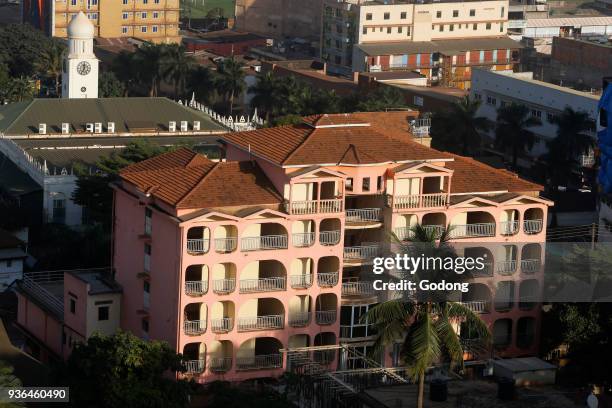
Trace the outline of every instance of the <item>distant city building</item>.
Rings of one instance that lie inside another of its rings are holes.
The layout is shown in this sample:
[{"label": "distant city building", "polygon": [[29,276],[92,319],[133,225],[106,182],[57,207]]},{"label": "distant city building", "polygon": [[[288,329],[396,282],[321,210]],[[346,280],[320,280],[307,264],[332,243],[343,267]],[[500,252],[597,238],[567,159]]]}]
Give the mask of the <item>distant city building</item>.
[{"label": "distant city building", "polygon": [[71,21],[68,27],[68,52],[64,59],[62,71],[62,98],[98,98],[98,82],[99,62],[95,55],[93,50],[94,26],[87,18],[83,12],[79,12]]},{"label": "distant city building", "polygon": [[58,1],[54,0],[23,0],[22,9],[22,20],[33,25],[51,36],[63,38],[68,38],[68,26],[70,22],[79,12],[83,12],[94,25],[94,33],[96,37],[111,38],[132,37],[157,43],[178,43],[181,39],[179,32],[179,0],[73,0]]},{"label": "distant city building", "polygon": [[544,38],[563,37],[585,35],[593,35],[612,36],[612,16],[573,16],[561,17],[539,18],[530,18],[528,16],[523,20],[514,22],[509,30],[509,35],[516,39],[524,37],[537,38]]}]

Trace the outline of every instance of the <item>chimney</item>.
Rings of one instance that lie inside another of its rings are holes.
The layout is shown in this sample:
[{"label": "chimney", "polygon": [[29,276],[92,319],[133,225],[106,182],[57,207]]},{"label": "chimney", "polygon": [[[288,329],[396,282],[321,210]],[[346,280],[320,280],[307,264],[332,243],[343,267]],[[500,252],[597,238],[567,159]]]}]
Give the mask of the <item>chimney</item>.
[{"label": "chimney", "polygon": [[46,123],[40,123],[38,127],[38,133],[41,134],[47,134],[47,127]]},{"label": "chimney", "polygon": [[62,134],[69,134],[70,132],[70,127],[69,123],[62,123],[61,128]]},{"label": "chimney", "polygon": [[98,133],[96,134],[102,133],[102,123],[98,122],[94,124],[94,133]]},{"label": "chimney", "polygon": [[168,127],[170,132],[176,132],[176,122],[174,121],[170,121]]},{"label": "chimney", "polygon": [[115,133],[115,123],[113,122],[108,122],[107,127],[107,132],[110,133]]},{"label": "chimney", "polygon": [[200,121],[194,121],[193,124],[193,130],[195,131],[199,131],[200,129]]},{"label": "chimney", "polygon": [[188,130],[188,122],[186,121],[181,121],[180,126],[181,133],[182,132],[187,132]]}]

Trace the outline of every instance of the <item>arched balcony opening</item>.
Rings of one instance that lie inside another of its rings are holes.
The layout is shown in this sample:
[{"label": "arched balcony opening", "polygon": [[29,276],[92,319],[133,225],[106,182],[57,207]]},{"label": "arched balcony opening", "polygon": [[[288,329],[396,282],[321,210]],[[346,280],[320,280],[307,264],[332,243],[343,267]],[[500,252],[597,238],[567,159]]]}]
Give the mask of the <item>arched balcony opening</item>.
[{"label": "arched balcony opening", "polygon": [[363,272],[361,267],[348,267],[343,270],[342,286],[341,291],[342,297],[358,297],[371,296],[375,293],[371,281],[362,280],[362,271],[367,277],[369,274],[369,268],[363,267]]},{"label": "arched balcony opening", "polygon": [[436,237],[439,237],[446,228],[447,219],[446,214],[442,213],[428,213],[423,215],[422,219],[421,224],[423,228],[434,233]]},{"label": "arched balcony opening", "polygon": [[282,249],[286,249],[288,245],[288,238],[287,231],[283,225],[278,223],[269,222],[267,223],[262,223],[249,225],[243,232],[241,240],[241,251],[243,252],[269,250]]},{"label": "arched balcony opening", "polygon": [[252,331],[278,329],[284,328],[284,320],[285,310],[282,302],[275,298],[262,298],[258,299],[250,299],[241,306],[238,315],[238,331]]},{"label": "arched balcony opening", "polygon": [[407,240],[411,238],[412,234],[412,228],[418,224],[418,218],[416,214],[398,214],[395,220],[394,232],[399,240]]},{"label": "arched balcony opening", "polygon": [[495,236],[496,228],[496,221],[493,215],[485,211],[471,211],[458,214],[454,216],[451,222],[452,228],[450,235],[453,239],[467,238],[490,237]]},{"label": "arched balcony opening", "polygon": [[285,267],[282,263],[276,260],[264,260],[260,261],[254,261],[247,264],[240,274],[240,282],[239,287],[240,293],[256,293],[263,292],[282,291],[286,290],[286,285],[287,275]]},{"label": "arched balcony opening", "polygon": [[530,208],[525,211],[523,219],[523,229],[526,234],[536,234],[540,233],[543,229],[543,225],[544,213],[542,209],[538,208]]},{"label": "arched balcony opening", "polygon": [[215,251],[218,253],[229,253],[235,251],[237,247],[237,243],[238,231],[236,226],[232,225],[222,225],[215,228],[214,233],[214,241]]},{"label": "arched balcony opening", "polygon": [[183,363],[185,367],[187,373],[192,375],[201,373],[205,370],[206,352],[206,347],[205,343],[201,342],[186,343],[183,348]]},{"label": "arched balcony opening", "polygon": [[293,327],[304,327],[309,325],[311,320],[311,306],[312,298],[308,295],[298,295],[292,297],[289,302],[288,307],[289,319],[289,325]]},{"label": "arched balcony opening", "polygon": [[525,274],[532,274],[540,271],[541,267],[542,252],[542,248],[541,244],[537,243],[531,243],[523,246],[521,253],[521,260],[520,264],[521,268],[521,272]]},{"label": "arched balcony opening", "polygon": [[484,266],[481,270],[473,269],[471,272],[472,276],[477,277],[492,277],[494,269],[494,257],[490,249],[482,246],[476,247],[465,247],[463,257],[475,259],[482,258]]},{"label": "arched balcony opening", "polygon": [[236,370],[251,370],[281,368],[283,365],[283,358],[280,351],[283,347],[282,343],[278,339],[271,337],[258,337],[244,341],[240,346],[236,354]]},{"label": "arched balcony opening", "polygon": [[341,234],[341,223],[340,219],[336,218],[332,218],[330,219],[324,219],[320,222],[319,241],[321,245],[327,246],[331,246],[336,245],[340,242]]},{"label": "arched balcony opening", "polygon": [[518,210],[514,209],[508,209],[503,211],[502,210],[500,217],[501,217],[499,226],[500,230],[500,234],[506,236],[511,236],[517,234],[519,231],[519,219],[520,215]]},{"label": "arched balcony opening", "polygon": [[[317,350],[313,352],[313,360],[321,364],[326,365],[330,364],[335,361],[336,357],[336,349],[331,349],[329,350]],[[336,334],[332,332],[323,332],[315,335],[314,341],[314,346],[333,346],[337,344]]]},{"label": "arched balcony opening", "polygon": [[499,312],[503,312],[508,311],[512,309],[514,305],[515,285],[513,281],[503,281],[498,283],[495,293],[495,310]]},{"label": "arched balcony opening", "polygon": [[518,248],[516,245],[498,245],[496,253],[496,260],[495,267],[498,274],[507,276],[513,274],[517,270]]},{"label": "arched balcony opening", "polygon": [[297,334],[290,336],[288,340],[288,348],[293,349],[298,348],[309,347],[310,343],[310,336],[307,334]]},{"label": "arched balcony opening", "polygon": [[190,296],[200,296],[208,292],[208,279],[209,271],[207,265],[197,264],[199,265],[191,265],[187,267],[185,274],[185,293]]},{"label": "arched balcony opening", "polygon": [[299,220],[294,222],[293,222],[291,227],[292,231],[292,246],[301,248],[308,247],[313,245],[315,241],[315,224],[314,220]]},{"label": "arched balcony opening", "polygon": [[535,318],[531,317],[522,317],[517,320],[516,330],[517,334],[516,343],[517,347],[524,349],[529,348],[534,345],[536,334],[536,322]]},{"label": "arched balcony opening", "polygon": [[317,324],[322,325],[329,325],[335,323],[337,317],[338,301],[337,296],[332,293],[325,293],[317,296],[316,301],[315,310],[316,320]]},{"label": "arched balcony opening", "polygon": [[289,281],[292,288],[297,289],[303,289],[308,288],[312,286],[314,273],[314,262],[312,258],[299,258],[292,260],[290,270]]},{"label": "arched balcony opening", "polygon": [[214,340],[209,343],[208,349],[209,361],[208,365],[210,370],[215,373],[222,373],[231,370],[232,364],[233,345],[231,341],[227,340]]},{"label": "arched balcony opening", "polygon": [[318,262],[317,271],[317,280],[319,287],[333,287],[338,284],[340,264],[339,258],[335,256],[326,256],[319,258]]},{"label": "arched balcony opening", "polygon": [[211,330],[215,333],[226,333],[233,330],[235,319],[235,304],[231,301],[217,301],[212,306],[210,316]]},{"label": "arched balcony opening", "polygon": [[496,320],[493,325],[493,345],[496,347],[505,347],[511,344],[512,340],[512,320],[508,318]]},{"label": "arched balcony opening", "polygon": [[192,227],[188,229],[187,234],[187,252],[192,255],[199,255],[204,254],[208,252],[210,248],[210,229],[207,227],[198,226],[200,227]]},{"label": "arched balcony opening", "polygon": [[540,285],[536,279],[528,279],[520,282],[519,289],[519,308],[522,310],[532,310],[540,300]]},{"label": "arched balcony opening", "polygon": [[187,335],[198,335],[202,334],[206,331],[207,325],[207,303],[190,303],[185,306],[184,311],[184,333]]},{"label": "arched balcony opening", "polygon": [[490,288],[486,284],[478,283],[470,283],[470,291],[462,293],[461,303],[467,307],[471,310],[476,313],[489,313],[491,305],[491,292]]},{"label": "arched balcony opening", "polygon": [[215,264],[212,269],[212,284],[213,292],[217,294],[227,294],[231,293],[235,290],[236,280],[236,264],[229,262],[225,263]]}]

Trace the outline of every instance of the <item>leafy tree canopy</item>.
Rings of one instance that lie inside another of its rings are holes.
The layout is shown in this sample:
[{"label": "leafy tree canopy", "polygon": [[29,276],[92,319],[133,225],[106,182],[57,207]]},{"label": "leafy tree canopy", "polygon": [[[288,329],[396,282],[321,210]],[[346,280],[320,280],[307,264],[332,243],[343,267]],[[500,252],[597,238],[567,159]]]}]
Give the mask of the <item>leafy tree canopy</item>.
[{"label": "leafy tree canopy", "polygon": [[100,97],[120,97],[124,95],[125,91],[125,87],[123,83],[119,81],[114,73],[110,71],[105,71],[100,74],[99,79],[99,93]]}]

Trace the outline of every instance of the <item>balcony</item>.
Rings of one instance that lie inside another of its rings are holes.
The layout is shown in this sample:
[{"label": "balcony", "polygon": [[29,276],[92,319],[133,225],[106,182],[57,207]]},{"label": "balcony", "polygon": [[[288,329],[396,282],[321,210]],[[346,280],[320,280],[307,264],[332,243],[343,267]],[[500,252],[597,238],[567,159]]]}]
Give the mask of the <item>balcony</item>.
[{"label": "balcony", "polygon": [[338,244],[340,242],[340,238],[341,234],[340,230],[337,230],[333,231],[321,231],[319,234],[319,240],[320,244],[326,246],[330,246]]},{"label": "balcony", "polygon": [[328,325],[332,324],[336,321],[337,315],[337,311],[335,310],[321,310],[315,312],[315,316],[317,324],[322,325]]},{"label": "balcony", "polygon": [[463,238],[472,238],[487,237],[491,237],[495,236],[495,223],[475,223],[473,224],[457,225],[453,225],[453,226],[450,232],[450,237],[454,239]]},{"label": "balcony", "polygon": [[184,324],[184,333],[188,335],[198,335],[203,334],[206,330],[206,320],[191,320],[189,321],[185,321]]},{"label": "balcony", "polygon": [[[407,241],[411,240],[414,236],[414,234],[411,227],[398,227],[394,228],[394,232],[398,239],[402,241]],[[423,225],[422,228],[429,234],[433,234],[437,239],[441,236],[445,229],[445,227],[440,225]]]},{"label": "balcony", "polygon": [[210,370],[214,372],[226,372],[230,370],[232,366],[232,357],[213,357],[215,358],[210,358],[209,363]]},{"label": "balcony", "polygon": [[258,355],[250,357],[238,357],[236,362],[236,366],[237,370],[249,370],[264,369],[281,368],[283,359],[281,354],[271,354],[267,355]]},{"label": "balcony", "polygon": [[519,221],[515,220],[516,221],[510,221],[500,222],[499,225],[500,230],[500,234],[505,236],[509,236],[517,234],[519,230]]},{"label": "balcony", "polygon": [[315,232],[306,232],[302,233],[292,233],[292,245],[295,247],[301,248],[305,247],[309,247],[313,245],[315,240]]},{"label": "balcony", "polygon": [[302,327],[306,326],[310,323],[310,319],[311,313],[309,312],[295,312],[289,314],[289,325],[293,327]]},{"label": "balcony", "polygon": [[227,253],[235,251],[237,247],[237,237],[229,237],[227,238],[215,238],[214,243],[215,247],[215,251],[219,253]]},{"label": "balcony", "polygon": [[504,261],[496,262],[496,272],[501,275],[509,275],[513,274],[516,270],[517,266],[517,261],[515,260],[506,260],[508,261]]},{"label": "balcony", "polygon": [[238,318],[238,331],[252,331],[274,329],[282,329],[284,326],[284,315],[270,315],[266,316],[244,317]]},{"label": "balcony", "polygon": [[541,263],[540,259],[522,259],[520,262],[521,272],[524,273],[528,274],[535,273],[539,271],[541,267]]},{"label": "balcony", "polygon": [[235,290],[235,286],[236,280],[234,279],[217,279],[212,281],[213,287],[213,292],[217,294],[227,294],[232,292]]},{"label": "balcony", "polygon": [[374,290],[372,286],[372,282],[366,281],[355,281],[351,282],[342,282],[341,296],[369,296],[373,294]]},{"label": "balcony", "polygon": [[290,284],[292,288],[297,289],[303,289],[311,287],[313,282],[313,278],[311,274],[302,274],[298,275],[290,275]]},{"label": "balcony", "polygon": [[447,193],[437,193],[433,194],[424,194],[387,196],[387,203],[395,210],[400,210],[422,208],[442,208],[447,206],[449,202],[449,197]]},{"label": "balcony", "polygon": [[478,314],[487,313],[489,312],[489,302],[487,301],[462,301],[461,304],[473,312]]},{"label": "balcony", "polygon": [[263,235],[265,236],[251,237],[245,237],[241,239],[241,251],[245,252],[252,251],[268,250],[283,249],[287,249],[287,235]]},{"label": "balcony", "polygon": [[379,245],[362,245],[364,246],[344,247],[343,257],[345,261],[366,261],[371,259],[377,256],[380,250]]},{"label": "balcony", "polygon": [[319,287],[331,287],[335,286],[338,282],[339,277],[339,273],[337,272],[330,272],[328,273],[318,273],[317,276],[317,280]]},{"label": "balcony", "polygon": [[188,360],[183,362],[185,368],[187,373],[194,374],[203,372],[205,368],[205,360]]},{"label": "balcony", "polygon": [[302,215],[322,213],[337,213],[342,211],[343,203],[343,199],[325,199],[323,200],[316,200],[294,201],[286,203],[286,210],[289,214],[296,215]]},{"label": "balcony", "polygon": [[226,333],[232,330],[233,328],[233,319],[229,317],[224,317],[226,318],[221,318],[211,319],[211,330],[215,333]]},{"label": "balcony", "polygon": [[210,247],[210,243],[208,239],[187,239],[187,252],[191,254],[204,254],[208,252]]},{"label": "balcony", "polygon": [[543,220],[541,219],[535,219],[531,220],[525,220],[523,224],[523,229],[526,234],[537,234],[541,232],[543,227]]},{"label": "balcony", "polygon": [[374,224],[377,225],[382,221],[382,214],[380,208],[364,208],[362,209],[352,209],[346,210],[345,215],[346,225],[347,227],[354,226],[366,226]]},{"label": "balcony", "polygon": [[192,296],[200,296],[208,292],[208,281],[185,281],[185,294]]},{"label": "balcony", "polygon": [[286,277],[270,277],[268,278],[248,279],[244,279],[240,280],[240,285],[239,289],[240,293],[254,293],[263,292],[282,291],[286,290]]}]

